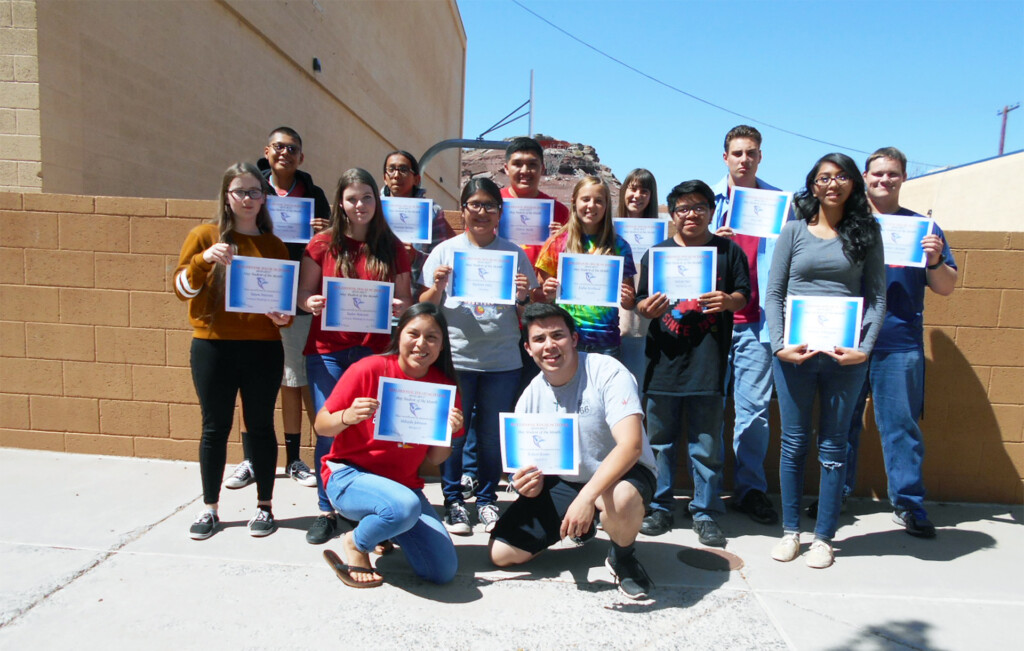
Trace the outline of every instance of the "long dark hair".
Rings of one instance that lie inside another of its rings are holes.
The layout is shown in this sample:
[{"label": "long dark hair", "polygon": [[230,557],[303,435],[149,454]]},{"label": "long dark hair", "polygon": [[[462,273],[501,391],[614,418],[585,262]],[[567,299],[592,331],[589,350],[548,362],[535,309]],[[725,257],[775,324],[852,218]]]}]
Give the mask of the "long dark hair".
[{"label": "long dark hair", "polygon": [[380,355],[397,355],[399,351],[399,342],[401,334],[410,322],[418,316],[427,316],[433,319],[442,332],[442,348],[438,358],[432,365],[443,373],[448,379],[457,384],[458,379],[451,355],[451,346],[446,319],[441,311],[435,304],[428,302],[421,302],[413,305],[404,312],[397,324],[392,330],[389,345]]},{"label": "long dark hair", "polygon": [[657,185],[653,173],[644,168],[636,168],[629,173],[621,185],[619,190],[617,211],[618,217],[628,217],[625,196],[625,192],[632,184],[646,190],[650,193],[650,199],[647,206],[643,212],[642,218],[658,218],[658,202]]},{"label": "long dark hair", "polygon": [[393,281],[396,275],[396,251],[400,243],[389,227],[384,216],[378,188],[371,174],[366,170],[359,168],[352,168],[343,173],[339,179],[331,214],[331,252],[337,260],[336,272],[338,276],[352,278],[356,276],[355,267],[352,255],[345,246],[345,231],[348,225],[348,218],[342,207],[342,197],[346,188],[355,184],[365,184],[371,188],[375,199],[375,212],[368,225],[366,239],[360,246],[366,250],[366,269],[371,280]]},{"label": "long dark hair", "polygon": [[865,182],[854,161],[849,157],[840,153],[830,153],[820,158],[807,175],[804,188],[795,194],[794,203],[797,217],[809,222],[817,217],[820,209],[820,201],[813,195],[814,184],[823,163],[831,163],[841,168],[843,174],[849,178],[853,185],[851,193],[844,205],[842,218],[836,226],[836,230],[841,241],[844,254],[851,263],[860,263],[864,261],[870,248],[881,245],[880,227],[874,218],[865,191]]}]

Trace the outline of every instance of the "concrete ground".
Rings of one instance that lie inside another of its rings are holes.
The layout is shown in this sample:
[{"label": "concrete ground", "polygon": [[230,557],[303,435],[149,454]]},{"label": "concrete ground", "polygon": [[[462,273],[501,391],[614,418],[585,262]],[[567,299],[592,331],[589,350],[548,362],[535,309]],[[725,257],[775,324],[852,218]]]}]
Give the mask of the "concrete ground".
[{"label": "concrete ground", "polygon": [[[759,525],[734,512],[720,518],[732,552],[745,563],[736,571],[699,570],[679,560],[691,553],[707,561],[679,508],[676,531],[658,538],[639,537],[637,553],[658,585],[650,601],[634,602],[619,594],[602,564],[608,545],[603,534],[580,549],[553,549],[520,571],[496,571],[487,562],[485,533],[456,539],[461,566],[457,579],[448,586],[432,586],[413,577],[400,551],[377,560],[388,581],[382,588],[356,591],[341,584],[321,557],[325,546],[340,551],[338,539],[322,547],[307,545],[303,536],[315,513],[315,491],[284,478],[278,479],[274,509],[280,529],[267,539],[250,538],[245,528],[255,503],[255,487],[222,492],[221,517],[225,526],[208,541],[191,541],[186,533],[201,504],[198,464],[0,449],[0,649],[98,648],[323,648],[554,649],[558,648],[669,649],[965,649],[1017,647],[1024,616],[1024,516],[1021,506],[929,504],[931,518],[941,530],[935,540],[917,540],[899,530],[882,503],[854,499],[837,535],[837,562],[831,569],[811,570],[800,559],[783,565],[768,557],[781,528]],[[427,484],[432,504],[441,504],[438,484]]]}]

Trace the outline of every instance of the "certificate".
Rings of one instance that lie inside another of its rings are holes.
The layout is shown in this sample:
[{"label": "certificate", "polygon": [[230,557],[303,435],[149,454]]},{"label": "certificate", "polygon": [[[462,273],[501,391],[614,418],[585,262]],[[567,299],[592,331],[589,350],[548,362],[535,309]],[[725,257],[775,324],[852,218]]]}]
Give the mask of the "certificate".
[{"label": "certificate", "polygon": [[619,307],[623,271],[624,257],[603,255],[562,253],[559,257],[558,268],[559,289],[558,289],[557,303],[609,307]]},{"label": "certificate", "polygon": [[793,197],[792,193],[760,189],[733,187],[730,207],[726,225],[732,228],[736,233],[765,238],[774,238],[778,237],[788,217]]},{"label": "certificate", "polygon": [[284,197],[273,195],[267,195],[266,200],[267,209],[272,221],[274,234],[284,242],[307,243],[313,235],[312,228],[312,221],[314,214],[314,198]]},{"label": "certificate", "polygon": [[933,220],[923,217],[874,214],[880,225],[884,251],[885,264],[890,266],[916,267],[921,268],[927,266],[927,255],[921,245],[921,240],[933,231]]},{"label": "certificate", "polygon": [[296,302],[299,268],[299,263],[294,261],[235,255],[226,270],[225,283],[226,312],[234,312],[264,314],[270,312],[278,312],[291,315],[296,314]]},{"label": "certificate", "polygon": [[515,279],[517,264],[517,252],[481,250],[455,250],[453,254],[452,274],[449,297],[463,302],[514,305],[516,292]]},{"label": "certificate", "polygon": [[452,433],[448,416],[455,405],[456,386],[382,377],[378,384],[377,398],[380,403],[374,423],[374,439],[409,444],[419,444],[435,446],[450,447]]},{"label": "certificate", "polygon": [[660,292],[672,300],[684,300],[695,299],[704,294],[714,291],[717,277],[717,249],[713,247],[656,247],[649,250],[648,267],[648,291],[650,295]]},{"label": "certificate", "polygon": [[550,199],[532,199],[508,198],[503,200],[502,215],[498,229],[499,236],[512,241],[520,245],[543,245],[550,235],[549,226],[553,218],[554,212],[554,201]]},{"label": "certificate", "polygon": [[660,219],[636,218],[615,218],[613,222],[617,234],[621,237],[630,245],[635,265],[638,269],[644,253],[654,245],[668,239],[668,220]]},{"label": "certificate", "polygon": [[559,475],[574,475],[579,473],[579,427],[577,414],[533,414],[499,413],[500,440],[503,470],[510,473],[533,464],[544,474]]},{"label": "certificate", "polygon": [[787,296],[784,345],[794,345],[807,344],[809,350],[832,350],[837,346],[855,348],[859,347],[863,304],[863,297]]},{"label": "certificate", "polygon": [[432,208],[433,200],[421,198],[381,197],[381,201],[385,218],[394,234],[404,243],[431,243],[433,213]]},{"label": "certificate", "polygon": [[389,333],[391,329],[392,306],[394,294],[394,287],[393,283],[344,278],[324,277],[322,292],[326,299],[322,314],[321,329],[325,331],[337,331],[379,333]]}]

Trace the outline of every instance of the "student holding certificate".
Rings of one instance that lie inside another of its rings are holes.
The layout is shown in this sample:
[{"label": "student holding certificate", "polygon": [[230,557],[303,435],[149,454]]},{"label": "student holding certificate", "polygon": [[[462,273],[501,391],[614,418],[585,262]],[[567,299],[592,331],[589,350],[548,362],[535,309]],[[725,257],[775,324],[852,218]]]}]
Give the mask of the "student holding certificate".
[{"label": "student holding certificate", "polygon": [[[629,244],[616,234],[610,215],[610,190],[604,180],[594,176],[586,176],[577,183],[573,191],[569,222],[547,240],[537,258],[536,267],[545,297],[550,303],[555,301],[559,291],[559,256],[564,253],[623,256],[622,281],[619,292],[620,308],[631,311],[635,305],[635,290],[633,281],[636,271]],[[580,340],[579,347],[581,351],[620,356],[621,337],[619,327],[619,312],[618,308],[589,305],[565,305],[565,309],[575,318]]]},{"label": "student holding certificate", "polygon": [[[342,277],[395,283],[396,312],[400,313],[412,302],[409,260],[402,244],[391,231],[384,217],[375,181],[367,170],[354,168],[344,172],[339,180],[332,208],[332,225],[328,230],[314,236],[307,247],[300,268],[298,304],[314,315],[304,352],[315,407],[319,411],[345,369],[360,359],[387,347],[388,335],[379,333],[328,331],[322,329],[323,310],[326,303],[322,290],[323,277]],[[326,495],[321,478],[321,458],[331,448],[332,438],[317,433],[314,455],[320,513],[305,536],[310,544],[323,544],[333,537],[337,526],[334,511]]]},{"label": "student holding certificate", "polygon": [[[831,543],[837,528],[846,468],[847,440],[851,415],[867,372],[867,361],[881,328],[885,310],[885,274],[879,225],[872,215],[865,193],[864,180],[850,157],[836,153],[821,157],[806,177],[805,187],[795,198],[797,219],[784,225],[773,258],[765,305],[774,356],[773,371],[782,426],[780,473],[784,536],[771,552],[774,559],[787,563],[800,555],[800,502],[803,491],[804,467],[810,440],[816,428],[811,418],[816,394],[822,406],[818,430],[818,455],[821,466],[818,515],[813,542],[804,560],[812,568],[828,568],[835,559]],[[833,350],[809,350],[807,343],[785,343],[787,296],[818,297],[863,297],[864,310],[858,348],[835,346]]]},{"label": "student holding certificate", "polygon": [[[397,542],[417,576],[440,585],[451,581],[457,570],[457,556],[451,539],[422,490],[424,483],[417,473],[424,460],[440,465],[449,455],[451,448],[374,439],[374,416],[380,406],[378,388],[380,377],[454,386],[456,382],[446,321],[436,305],[419,302],[404,313],[392,333],[389,346],[382,354],[365,358],[349,366],[318,413],[315,424],[318,434],[333,441],[328,453],[323,456],[322,476],[331,505],[343,516],[359,523],[341,539],[345,563],[337,563],[332,551],[324,554],[341,580],[352,588],[378,587],[384,580],[370,563],[369,553],[388,541]],[[462,437],[463,418],[456,395],[456,408],[449,413],[448,421],[455,441]]]},{"label": "student holding certificate", "polygon": [[[658,219],[657,183],[654,176],[648,169],[638,168],[630,172],[621,185],[617,213],[617,217],[630,218]],[[635,308],[630,310],[620,308],[619,312],[621,343],[621,361],[641,383],[646,363],[644,348],[649,321],[637,313]]]},{"label": "student holding certificate", "polygon": [[[492,530],[498,516],[496,491],[501,473],[498,413],[511,410],[523,363],[519,353],[519,315],[529,299],[529,292],[537,283],[528,259],[519,246],[495,234],[502,210],[502,194],[490,179],[472,179],[464,186],[461,196],[465,232],[440,244],[429,256],[423,268],[424,277],[432,281],[420,299],[439,305],[449,324],[453,361],[458,373],[469,437],[475,437],[479,487],[475,492],[478,519],[487,533]],[[453,534],[468,535],[472,531],[462,487],[465,438],[453,441],[452,453],[441,469],[445,504],[445,524]],[[481,272],[507,279],[506,291],[511,293],[513,304],[494,303],[483,295],[479,300],[465,301],[451,297],[457,286],[464,283],[459,274],[469,274],[471,279],[478,279]],[[461,270],[455,267],[459,258],[468,255],[498,256],[509,264],[503,271],[466,266]]]},{"label": "student holding certificate", "polygon": [[202,436],[198,447],[205,508],[190,527],[190,536],[197,541],[211,537],[219,527],[218,508],[219,494],[225,468],[227,442],[234,420],[236,397],[241,392],[243,416],[252,442],[252,463],[257,486],[257,512],[248,525],[251,536],[262,537],[276,530],[271,508],[277,460],[277,443],[274,427],[274,410],[283,371],[283,352],[279,328],[290,324],[291,316],[276,312],[257,314],[225,310],[225,271],[235,255],[288,260],[288,251],[283,242],[272,233],[272,223],[265,207],[265,195],[269,188],[257,168],[249,163],[237,163],[227,169],[222,180],[215,221],[192,228],[183,245],[174,277],[175,295],[189,303],[189,320],[193,328],[191,364],[193,378],[202,413]]}]

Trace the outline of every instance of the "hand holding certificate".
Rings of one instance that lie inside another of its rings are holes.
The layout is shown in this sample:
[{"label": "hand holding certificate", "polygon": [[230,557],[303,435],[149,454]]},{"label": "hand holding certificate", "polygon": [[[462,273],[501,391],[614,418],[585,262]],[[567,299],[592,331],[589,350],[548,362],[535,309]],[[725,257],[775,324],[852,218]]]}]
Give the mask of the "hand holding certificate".
[{"label": "hand holding certificate", "polygon": [[374,424],[374,439],[410,444],[450,447],[452,434],[450,415],[455,405],[456,386],[381,377],[378,384],[378,399],[380,404]]},{"label": "hand holding certificate", "polygon": [[326,301],[323,309],[321,327],[323,331],[345,331],[350,332],[389,333],[391,329],[392,306],[394,295],[394,285],[390,283],[346,278],[323,277],[323,295]]},{"label": "hand holding certificate", "polygon": [[449,284],[449,297],[458,300],[469,303],[498,304],[511,305],[515,303],[517,290],[515,282],[517,259],[516,253],[512,252],[481,250],[456,250],[453,254],[452,274]]},{"label": "hand holding certificate", "polygon": [[788,296],[786,306],[784,346],[806,345],[809,351],[833,351],[838,347],[856,349],[859,345],[863,306],[863,297]]},{"label": "hand holding certificate", "polygon": [[884,250],[884,259],[887,266],[925,267],[927,263],[927,255],[922,245],[922,240],[933,232],[933,220],[926,218],[900,215],[874,214],[880,225]]},{"label": "hand holding certificate", "polygon": [[531,466],[537,467],[542,474],[559,475],[574,475],[579,473],[579,427],[577,414],[532,414],[500,413],[499,418],[502,461],[504,471],[511,472]]},{"label": "hand holding certificate", "polygon": [[403,242],[410,244],[419,243],[429,244],[432,240],[433,201],[429,199],[421,198],[393,197],[382,197],[381,202],[385,218],[394,234]]},{"label": "hand holding certificate", "polygon": [[225,276],[225,310],[231,312],[264,314],[276,312],[293,316],[296,312],[296,303],[299,263],[294,261],[235,255],[227,266]]},{"label": "hand holding certificate", "polygon": [[549,199],[530,199],[508,198],[502,201],[502,215],[498,228],[499,236],[520,245],[542,245],[550,235],[550,226],[554,213],[554,201]]},{"label": "hand holding certificate", "polygon": [[751,188],[734,187],[726,225],[736,233],[765,238],[775,238],[779,236],[790,212],[793,193]]},{"label": "hand holding certificate", "polygon": [[558,303],[609,307],[619,307],[623,273],[624,258],[620,256],[563,253],[559,256],[557,273],[559,285],[556,298]]},{"label": "hand holding certificate", "polygon": [[649,250],[649,294],[661,293],[673,300],[691,300],[714,291],[717,274],[717,249],[713,247],[657,247]]},{"label": "hand holding certificate", "polygon": [[266,206],[273,223],[273,231],[283,242],[308,243],[313,233],[312,225],[315,201],[311,198],[283,197],[271,194],[266,196]]}]

